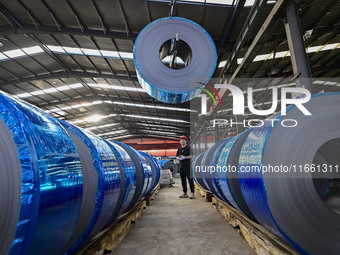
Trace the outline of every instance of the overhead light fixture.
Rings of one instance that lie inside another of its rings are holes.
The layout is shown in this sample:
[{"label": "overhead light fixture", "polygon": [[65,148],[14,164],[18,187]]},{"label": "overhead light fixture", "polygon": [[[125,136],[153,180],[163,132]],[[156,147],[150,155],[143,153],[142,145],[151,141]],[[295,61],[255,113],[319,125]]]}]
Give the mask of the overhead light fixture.
[{"label": "overhead light fixture", "polygon": [[134,115],[132,114],[121,114],[120,116],[128,117],[132,118],[147,119],[162,121],[176,122],[181,123],[186,123],[190,124],[190,122],[185,120],[177,119],[162,118],[151,116]]},{"label": "overhead light fixture", "polygon": [[103,116],[96,114],[94,115],[93,115],[87,118],[86,121],[91,122],[97,122],[101,120],[104,116]]},{"label": "overhead light fixture", "polygon": [[3,52],[3,55],[4,53],[7,57],[11,58],[14,58],[26,56],[26,54],[20,49],[14,49],[16,50],[11,50]]},{"label": "overhead light fixture", "polygon": [[119,123],[109,123],[111,124],[107,124],[98,126],[93,126],[86,128],[85,129],[89,131],[92,130],[97,129],[106,128],[114,126],[119,125]]},{"label": "overhead light fixture", "polygon": [[131,87],[123,86],[114,85],[104,84],[91,83],[87,83],[88,86],[95,88],[108,89],[119,90],[135,92],[141,92],[146,93],[144,89],[140,88]]},{"label": "overhead light fixture", "polygon": [[305,40],[311,37],[312,33],[313,33],[313,29],[309,29],[311,30],[307,30],[303,36],[304,40]]}]

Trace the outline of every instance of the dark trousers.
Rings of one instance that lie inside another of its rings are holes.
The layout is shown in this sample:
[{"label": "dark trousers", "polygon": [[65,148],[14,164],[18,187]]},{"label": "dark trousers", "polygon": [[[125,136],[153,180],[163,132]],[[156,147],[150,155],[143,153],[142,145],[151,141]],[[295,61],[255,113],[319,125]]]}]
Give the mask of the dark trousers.
[{"label": "dark trousers", "polygon": [[187,193],[187,184],[186,179],[188,179],[190,187],[191,193],[194,193],[194,185],[193,178],[190,178],[190,169],[180,169],[180,173],[182,185],[183,191],[185,193]]}]

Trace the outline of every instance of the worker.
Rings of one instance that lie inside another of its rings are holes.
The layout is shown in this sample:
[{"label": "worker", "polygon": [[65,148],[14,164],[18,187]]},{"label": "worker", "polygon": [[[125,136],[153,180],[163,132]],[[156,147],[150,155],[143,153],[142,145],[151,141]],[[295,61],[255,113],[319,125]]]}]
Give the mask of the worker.
[{"label": "worker", "polygon": [[183,194],[178,197],[182,198],[186,198],[188,197],[187,192],[187,184],[186,179],[188,179],[190,187],[191,192],[190,199],[194,199],[194,186],[193,179],[190,174],[191,172],[191,160],[193,157],[193,155],[191,155],[191,150],[189,146],[187,144],[187,137],[185,136],[181,136],[179,140],[180,142],[180,146],[181,146],[178,150],[176,156],[180,163],[179,162],[179,167],[182,185],[183,190]]}]

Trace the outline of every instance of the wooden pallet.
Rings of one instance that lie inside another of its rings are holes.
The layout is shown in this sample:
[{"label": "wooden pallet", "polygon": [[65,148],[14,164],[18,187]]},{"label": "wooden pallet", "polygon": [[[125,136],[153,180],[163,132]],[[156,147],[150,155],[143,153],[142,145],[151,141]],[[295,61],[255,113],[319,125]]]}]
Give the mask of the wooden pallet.
[{"label": "wooden pallet", "polygon": [[[241,212],[237,210],[225,202],[217,198],[212,195],[212,204],[217,210],[236,231],[243,237],[254,250],[257,254],[262,255],[282,255],[286,254],[293,255],[299,255],[300,253],[293,248],[288,244],[272,234],[267,230],[260,225],[254,222],[247,217]],[[207,196],[208,192],[201,187],[196,184],[196,186],[202,196],[204,195]]]},{"label": "wooden pallet", "polygon": [[154,200],[160,189],[160,184],[158,183],[157,185],[150,194],[146,197],[145,196],[146,206],[150,206],[153,200]]},{"label": "wooden pallet", "polygon": [[115,250],[132,228],[145,210],[147,205],[151,205],[152,201],[154,200],[160,189],[159,183],[150,194],[140,202],[130,211],[115,221],[110,227],[103,231],[98,235],[94,238],[82,246],[75,254],[78,255],[96,255],[111,254]]},{"label": "wooden pallet", "polygon": [[196,183],[195,182],[195,187],[198,192],[201,196],[202,197],[203,197],[206,202],[212,202],[212,200],[213,194],[211,192],[207,191],[200,186]]}]

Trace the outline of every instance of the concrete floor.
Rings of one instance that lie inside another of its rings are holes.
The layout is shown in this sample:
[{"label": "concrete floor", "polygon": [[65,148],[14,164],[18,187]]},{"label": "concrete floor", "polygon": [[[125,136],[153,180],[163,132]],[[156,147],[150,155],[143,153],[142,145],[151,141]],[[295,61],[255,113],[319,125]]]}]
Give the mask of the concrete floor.
[{"label": "concrete floor", "polygon": [[238,235],[234,229],[228,224],[210,203],[206,202],[196,193],[197,197],[193,200],[186,198],[181,200],[178,196],[183,192],[181,190],[180,179],[176,178],[176,184],[171,188],[162,188],[156,197],[151,206],[148,206],[144,213],[114,253],[116,255],[130,255],[142,254],[154,255],[165,254],[206,255],[233,254],[241,255],[256,254],[242,237]]}]

